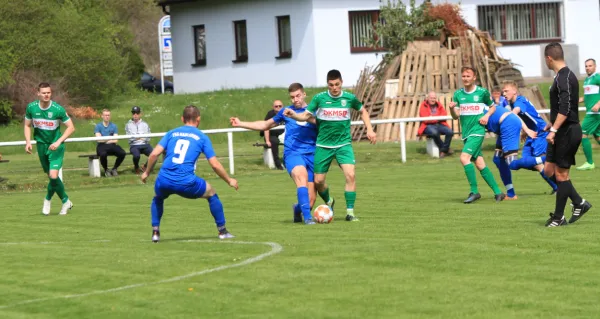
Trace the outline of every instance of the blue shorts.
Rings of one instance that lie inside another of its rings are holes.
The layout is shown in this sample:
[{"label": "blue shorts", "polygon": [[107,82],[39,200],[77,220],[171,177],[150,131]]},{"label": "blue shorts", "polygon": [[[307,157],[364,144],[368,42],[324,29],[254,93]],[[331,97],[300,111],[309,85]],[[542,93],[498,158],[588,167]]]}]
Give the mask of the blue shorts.
[{"label": "blue shorts", "polygon": [[548,134],[548,132],[540,132],[535,139],[529,137],[527,138],[523,147],[522,154],[523,157],[538,157],[546,153],[548,144],[546,137]]},{"label": "blue shorts", "polygon": [[496,149],[502,149],[503,153],[506,153],[514,151],[518,151],[520,147],[520,135],[522,123],[518,116],[514,114],[509,114],[503,121],[500,125],[500,133],[497,139],[496,144]]},{"label": "blue shorts", "polygon": [[184,183],[180,182],[174,183],[170,180],[158,177],[155,183],[155,191],[156,197],[164,199],[168,198],[170,195],[175,194],[188,199],[194,199],[201,198],[204,194],[206,190],[206,181],[201,178],[196,176],[193,180],[188,181]]},{"label": "blue shorts", "polygon": [[306,168],[308,173],[308,182],[314,182],[314,154],[284,154],[284,164],[290,176],[293,169],[297,166],[302,166]]}]

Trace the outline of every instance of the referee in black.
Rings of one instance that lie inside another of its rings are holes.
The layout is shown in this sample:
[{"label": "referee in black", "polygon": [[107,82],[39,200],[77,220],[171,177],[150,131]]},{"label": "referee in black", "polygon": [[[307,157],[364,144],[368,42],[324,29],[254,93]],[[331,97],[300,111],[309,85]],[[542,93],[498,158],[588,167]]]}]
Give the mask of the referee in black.
[{"label": "referee in black", "polygon": [[548,142],[547,156],[544,170],[546,175],[550,177],[554,176],[558,189],[556,195],[556,201],[554,213],[550,213],[550,217],[546,223],[546,227],[566,226],[567,222],[564,216],[564,211],[568,198],[573,202],[572,215],[568,223],[574,223],[593,206],[580,196],[574,188],[569,175],[570,167],[575,164],[575,156],[582,140],[582,129],[579,122],[578,108],[579,92],[579,85],[576,75],[566,66],[563,49],[559,43],[550,43],[545,47],[544,56],[548,68],[554,71],[556,75],[550,90],[550,100],[551,110],[550,123],[545,127],[549,132],[546,138]]}]

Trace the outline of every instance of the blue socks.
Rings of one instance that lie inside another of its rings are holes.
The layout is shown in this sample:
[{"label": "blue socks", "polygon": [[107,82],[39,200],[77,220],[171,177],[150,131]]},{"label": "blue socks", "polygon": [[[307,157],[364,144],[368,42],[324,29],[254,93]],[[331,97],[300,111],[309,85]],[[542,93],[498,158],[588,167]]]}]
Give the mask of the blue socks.
[{"label": "blue socks", "polygon": [[312,219],[310,203],[308,188],[306,187],[298,187],[297,190],[297,194],[298,204],[295,208],[301,210],[303,217],[305,221],[311,219]]},{"label": "blue socks", "polygon": [[[504,161],[504,159],[500,157],[495,155],[493,159],[493,161],[496,165],[497,166],[500,173],[501,178],[507,190],[507,196],[510,197],[514,197],[515,193],[514,188],[512,182],[512,176],[511,171],[508,164]],[[515,162],[514,160],[513,163]]]},{"label": "blue socks", "polygon": [[152,226],[154,227],[158,227],[160,226],[160,222],[163,214],[164,208],[164,200],[163,198],[159,198],[155,196],[153,199],[151,207],[151,212]]},{"label": "blue socks", "polygon": [[225,225],[225,219],[223,206],[217,194],[214,195],[208,198],[209,207],[212,215],[215,221],[217,227],[221,227]]},{"label": "blue socks", "polygon": [[544,170],[543,169],[540,173],[540,174],[545,181],[551,186],[554,191],[557,191],[558,187],[556,183],[555,182],[552,178],[546,176],[544,172]]}]

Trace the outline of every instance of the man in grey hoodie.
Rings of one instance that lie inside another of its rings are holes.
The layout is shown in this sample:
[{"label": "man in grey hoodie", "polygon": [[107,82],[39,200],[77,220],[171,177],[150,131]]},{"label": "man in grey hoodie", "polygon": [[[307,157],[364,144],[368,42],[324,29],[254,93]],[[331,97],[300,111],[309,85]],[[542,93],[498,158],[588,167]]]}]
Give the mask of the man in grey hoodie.
[{"label": "man in grey hoodie", "polygon": [[[139,163],[141,155],[142,154],[149,156],[153,150],[153,148],[150,144],[150,138],[146,137],[142,137],[138,138],[129,138],[130,149],[133,159],[135,173],[140,174],[145,169],[146,163],[143,168],[140,171]],[[149,125],[141,119],[141,108],[138,106],[134,106],[131,111],[132,113],[132,119],[127,122],[125,130],[127,135],[146,134],[151,133]]]}]

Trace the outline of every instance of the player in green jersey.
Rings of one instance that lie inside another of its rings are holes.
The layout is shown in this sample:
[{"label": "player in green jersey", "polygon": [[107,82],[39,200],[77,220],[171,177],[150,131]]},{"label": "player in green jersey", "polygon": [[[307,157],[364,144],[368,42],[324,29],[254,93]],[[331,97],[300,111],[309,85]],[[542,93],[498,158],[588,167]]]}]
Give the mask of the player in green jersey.
[{"label": "player in green jersey", "polygon": [[[495,105],[488,90],[478,86],[475,83],[476,78],[474,69],[470,67],[463,67],[461,72],[464,88],[456,91],[453,96],[452,102],[449,105],[452,117],[457,120],[460,116],[460,122],[464,146],[460,158],[471,189],[469,196],[463,203],[471,203],[481,198],[478,190],[475,169],[476,166],[486,183],[491,187],[495,195],[495,201],[503,201],[506,195],[501,191],[490,169],[486,166],[481,149],[486,131],[485,125],[487,124],[489,118],[495,111]],[[490,107],[486,114],[486,107]]]},{"label": "player in green jersey", "polygon": [[[64,108],[57,103],[51,100],[52,92],[50,85],[47,83],[40,83],[38,87],[38,95],[39,99],[28,104],[25,115],[24,132],[26,142],[25,151],[30,154],[32,153],[31,134],[31,129],[32,123],[34,128],[34,138],[38,155],[43,169],[49,178],[49,183],[47,189],[47,193],[43,205],[42,213],[45,215],[50,215],[52,197],[56,193],[62,201],[62,207],[59,215],[65,215],[69,209],[73,208],[73,203],[69,199],[65,191],[63,183],[59,177],[59,171],[62,167],[65,148],[63,142],[76,130],[72,121],[71,121]],[[67,128],[61,136],[60,129],[61,121]]]},{"label": "player in green jersey", "polygon": [[594,137],[596,141],[600,144],[600,74],[596,73],[596,61],[593,59],[589,59],[585,61],[585,70],[588,76],[584,81],[583,87],[584,91],[584,97],[579,99],[579,103],[583,102],[586,108],[586,114],[581,124],[583,133],[582,137],[582,147],[587,161],[581,166],[577,167],[577,170],[591,170],[595,168],[595,166],[592,155],[592,145],[588,137]]},{"label": "player in green jersey", "polygon": [[331,162],[335,159],[345,176],[346,221],[359,221],[354,212],[354,206],[356,198],[355,169],[355,160],[350,132],[351,122],[351,109],[361,112],[361,117],[367,129],[367,137],[371,143],[376,143],[376,135],[371,126],[369,114],[358,99],[351,93],[342,90],[342,76],[338,70],[330,70],[327,75],[328,91],[320,93],[313,97],[305,112],[297,113],[290,109],[284,110],[284,115],[299,121],[306,121],[312,117],[316,118],[318,130],[314,160],[314,181],[319,195],[327,204],[333,208],[334,200],[329,194],[329,189],[325,183]]}]

